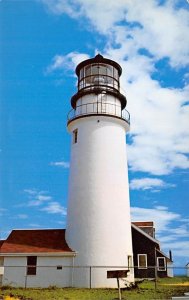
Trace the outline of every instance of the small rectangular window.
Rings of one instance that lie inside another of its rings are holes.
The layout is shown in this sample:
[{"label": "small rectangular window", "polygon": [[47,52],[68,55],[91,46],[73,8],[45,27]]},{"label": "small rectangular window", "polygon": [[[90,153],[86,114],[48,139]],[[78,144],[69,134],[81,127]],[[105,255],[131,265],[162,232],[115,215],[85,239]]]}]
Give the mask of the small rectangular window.
[{"label": "small rectangular window", "polygon": [[157,257],[157,263],[158,271],[166,271],[166,262],[165,257]]},{"label": "small rectangular window", "polygon": [[147,254],[138,254],[138,268],[141,269],[147,269]]},{"label": "small rectangular window", "polygon": [[37,256],[28,256],[27,259],[27,275],[36,275],[37,263]]},{"label": "small rectangular window", "polygon": [[57,270],[62,270],[62,266],[57,266]]},{"label": "small rectangular window", "polygon": [[73,144],[77,143],[78,141],[78,129],[75,129],[73,132]]}]

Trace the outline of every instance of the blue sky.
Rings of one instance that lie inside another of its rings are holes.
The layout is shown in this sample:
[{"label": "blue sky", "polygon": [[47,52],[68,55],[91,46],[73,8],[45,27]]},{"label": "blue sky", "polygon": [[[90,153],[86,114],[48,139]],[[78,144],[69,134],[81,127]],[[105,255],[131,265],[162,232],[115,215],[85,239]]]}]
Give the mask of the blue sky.
[{"label": "blue sky", "polygon": [[160,240],[164,253],[172,248],[175,265],[184,266],[189,260],[189,99],[189,71],[188,67],[189,57],[189,3],[184,0],[150,1],[96,0],[34,0],[30,1],[10,0],[0,0],[0,7],[0,116],[1,120],[0,131],[0,198],[1,238],[5,238],[12,228],[61,228],[66,226],[66,214],[69,168],[70,150],[70,138],[66,128],[67,114],[70,109],[70,97],[76,92],[76,78],[74,74],[75,66],[82,60],[99,53],[120,63],[123,69],[123,73],[121,81],[122,89],[127,95],[128,103],[127,108],[131,115],[131,130],[127,137],[132,221],[152,220],[156,225],[156,237]]}]

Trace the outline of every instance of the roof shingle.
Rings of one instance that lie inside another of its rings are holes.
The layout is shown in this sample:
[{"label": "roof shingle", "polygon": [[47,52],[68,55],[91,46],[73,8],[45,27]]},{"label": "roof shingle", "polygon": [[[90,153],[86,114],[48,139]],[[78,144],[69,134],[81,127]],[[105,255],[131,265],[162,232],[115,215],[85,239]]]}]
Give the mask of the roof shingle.
[{"label": "roof shingle", "polygon": [[61,252],[74,252],[69,247],[65,239],[65,229],[39,229],[35,230],[13,230],[8,237],[2,244],[0,248],[0,253],[32,253]]}]

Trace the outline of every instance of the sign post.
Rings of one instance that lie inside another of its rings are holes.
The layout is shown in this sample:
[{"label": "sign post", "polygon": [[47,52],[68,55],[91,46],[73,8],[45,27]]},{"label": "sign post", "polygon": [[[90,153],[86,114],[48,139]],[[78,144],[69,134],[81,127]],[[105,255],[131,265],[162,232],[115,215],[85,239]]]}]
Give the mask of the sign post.
[{"label": "sign post", "polygon": [[126,278],[127,276],[127,272],[128,274],[129,270],[113,270],[111,271],[107,271],[107,278],[116,278],[117,280],[118,290],[119,296],[119,300],[121,300],[121,290],[119,280],[121,278]]}]

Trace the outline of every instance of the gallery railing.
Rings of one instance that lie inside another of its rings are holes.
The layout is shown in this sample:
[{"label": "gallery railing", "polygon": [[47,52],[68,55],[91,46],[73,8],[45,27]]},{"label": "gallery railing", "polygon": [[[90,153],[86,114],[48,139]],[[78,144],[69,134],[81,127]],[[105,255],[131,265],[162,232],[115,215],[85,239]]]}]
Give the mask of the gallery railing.
[{"label": "gallery railing", "polygon": [[120,105],[115,104],[106,102],[92,102],[90,103],[82,104],[77,106],[68,113],[68,118],[67,116],[68,123],[72,121],[73,119],[88,115],[107,115],[116,117],[121,119],[125,121],[129,124],[130,124],[130,116],[129,112],[125,109],[122,110]]}]

